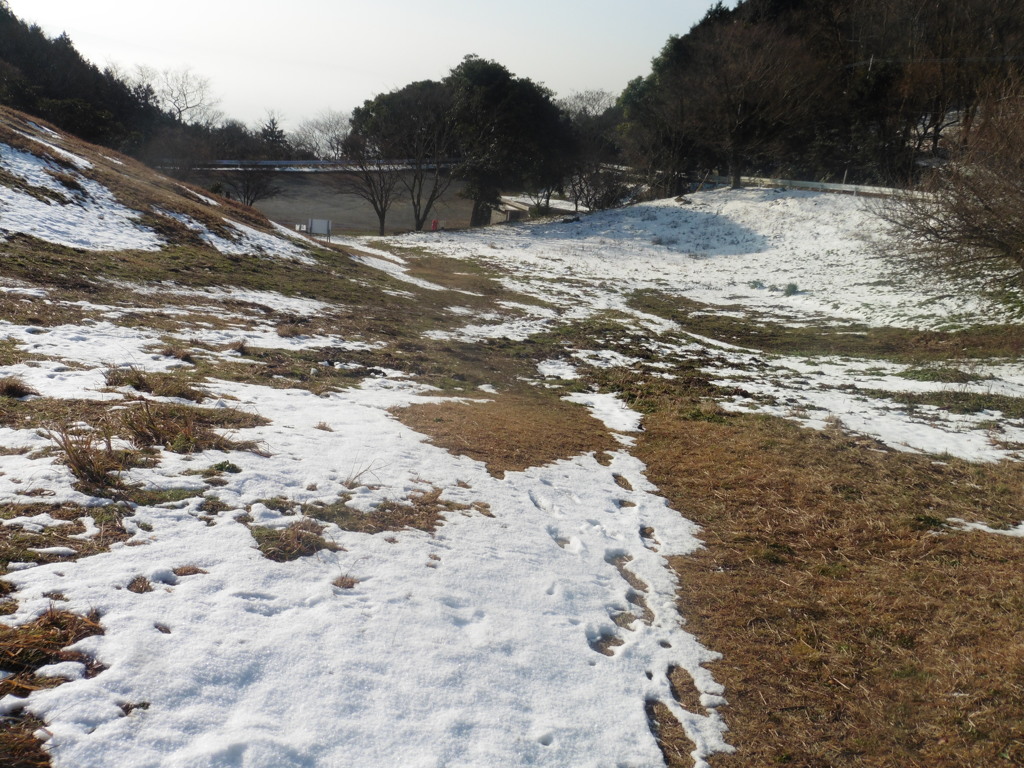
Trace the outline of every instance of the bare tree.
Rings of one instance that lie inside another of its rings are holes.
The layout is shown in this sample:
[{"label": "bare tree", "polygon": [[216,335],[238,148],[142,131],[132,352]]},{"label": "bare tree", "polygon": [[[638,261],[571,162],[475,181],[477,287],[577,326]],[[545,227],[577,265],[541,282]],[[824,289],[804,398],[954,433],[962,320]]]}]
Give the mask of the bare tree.
[{"label": "bare tree", "polygon": [[980,103],[977,121],[969,142],[953,148],[950,162],[930,173],[920,188],[898,196],[883,212],[883,216],[900,229],[918,250],[947,263],[957,264],[992,258],[1013,264],[1020,276],[1024,278],[1024,119],[1024,82],[1013,78]]},{"label": "bare tree", "polygon": [[576,152],[571,174],[568,179],[568,193],[577,206],[581,204],[590,209],[605,209],[621,203],[626,194],[625,176],[621,169],[612,164],[616,158],[617,148],[614,134],[622,111],[616,108],[616,99],[613,94],[600,90],[588,90],[573,93],[559,102],[559,106],[570,118],[574,131]]},{"label": "bare tree", "polygon": [[190,68],[158,70],[152,67],[139,65],[130,79],[130,85],[137,87],[149,87],[155,93],[161,107],[169,112],[182,123],[200,125],[211,127],[221,119],[222,115],[216,108],[220,100],[213,95],[211,82],[208,78],[195,74]]},{"label": "bare tree", "polygon": [[361,134],[351,133],[345,140],[345,155],[351,164],[352,170],[344,176],[340,186],[340,191],[354,194],[369,202],[378,218],[380,235],[384,235],[387,214],[394,201],[395,193],[400,178],[401,170],[392,163],[380,146],[376,145]]},{"label": "bare tree", "polygon": [[276,183],[273,170],[257,165],[241,165],[236,168],[222,173],[223,185],[234,197],[247,206],[251,206],[260,200],[272,198],[282,194],[284,189]]},{"label": "bare tree", "polygon": [[349,132],[350,118],[347,113],[331,110],[325,110],[313,118],[305,120],[291,133],[290,140],[295,148],[320,160],[340,160],[344,154],[344,142]]}]

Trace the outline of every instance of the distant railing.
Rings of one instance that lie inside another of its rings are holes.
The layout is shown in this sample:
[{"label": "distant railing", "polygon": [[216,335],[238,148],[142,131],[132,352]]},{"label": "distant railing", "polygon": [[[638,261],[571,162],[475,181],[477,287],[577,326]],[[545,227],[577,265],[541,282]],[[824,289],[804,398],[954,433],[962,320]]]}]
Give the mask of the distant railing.
[{"label": "distant railing", "polygon": [[[387,160],[373,161],[362,164],[344,160],[217,160],[200,164],[198,168],[202,170],[223,170],[260,168],[268,170],[303,170],[327,172],[331,171],[356,169],[367,166],[385,169],[407,169],[416,165],[413,159],[389,159]],[[456,164],[456,160],[445,160],[440,163],[441,168],[449,168]],[[429,169],[435,168],[433,163],[427,163],[422,166]]]},{"label": "distant railing", "polygon": [[[893,188],[864,185],[852,185],[831,183],[755,177],[741,177],[741,185],[746,186],[777,187],[784,187],[792,189],[827,192],[879,197],[890,197],[895,195],[900,191]],[[731,185],[732,179],[728,177],[710,177],[707,181],[716,185]]]}]

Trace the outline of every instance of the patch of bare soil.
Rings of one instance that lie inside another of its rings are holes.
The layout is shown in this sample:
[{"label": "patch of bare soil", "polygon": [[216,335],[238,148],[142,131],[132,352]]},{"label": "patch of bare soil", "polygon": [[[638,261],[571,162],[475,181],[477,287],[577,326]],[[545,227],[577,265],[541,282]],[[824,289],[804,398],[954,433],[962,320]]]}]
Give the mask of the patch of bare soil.
[{"label": "patch of bare soil", "polygon": [[620,447],[602,423],[592,417],[584,407],[540,393],[536,394],[496,394],[491,400],[475,402],[453,402],[415,405],[393,411],[398,419],[411,428],[430,437],[431,442],[457,455],[463,455],[485,463],[489,472],[500,479],[508,471],[518,471],[587,453],[600,453],[616,450]]}]

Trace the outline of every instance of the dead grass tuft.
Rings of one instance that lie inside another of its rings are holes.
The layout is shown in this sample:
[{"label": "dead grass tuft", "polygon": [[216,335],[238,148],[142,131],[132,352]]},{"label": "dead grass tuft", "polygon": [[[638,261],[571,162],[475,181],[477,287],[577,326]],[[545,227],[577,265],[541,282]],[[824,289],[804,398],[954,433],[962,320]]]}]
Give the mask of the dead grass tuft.
[{"label": "dead grass tuft", "polygon": [[139,448],[162,446],[173,453],[188,454],[211,450],[229,451],[244,450],[262,455],[266,455],[256,441],[234,441],[213,431],[211,422],[215,420],[224,424],[224,408],[214,411],[155,403],[144,400],[121,412],[121,426],[132,443]]},{"label": "dead grass tuft", "polygon": [[190,348],[179,344],[171,343],[160,348],[159,354],[168,357],[172,357],[186,363],[192,364],[195,363],[195,358]]},{"label": "dead grass tuft", "polygon": [[333,523],[344,530],[372,534],[388,531],[397,531],[409,528],[432,532],[439,526],[445,512],[466,511],[473,507],[441,499],[442,489],[434,488],[428,491],[413,492],[407,500],[399,501],[390,499],[383,501],[369,512],[364,513],[349,507],[345,498],[329,505],[311,505],[304,511],[308,515],[328,523]]},{"label": "dead grass tuft", "polygon": [[181,577],[204,574],[209,573],[205,570],[195,565],[188,565],[175,568],[173,572],[175,576]]},{"label": "dead grass tuft", "polygon": [[285,528],[277,529],[262,527],[250,527],[251,532],[257,543],[257,547],[266,558],[279,562],[284,562],[315,554],[321,550],[340,551],[341,549],[338,545],[325,539],[321,535],[325,527],[311,518],[303,518],[291,524]]},{"label": "dead grass tuft", "polygon": [[90,428],[65,424],[58,424],[47,430],[46,434],[56,445],[60,452],[60,462],[66,465],[80,482],[90,489],[101,490],[121,488],[122,480],[114,473],[119,473],[127,469],[132,465],[134,457],[128,452],[111,448],[111,434],[99,435]]},{"label": "dead grass tuft", "polygon": [[20,378],[9,376],[0,378],[0,397],[18,399],[32,395],[39,395],[38,391],[27,385]]},{"label": "dead grass tuft", "polygon": [[103,634],[103,629],[96,614],[83,616],[51,608],[33,622],[15,627],[0,625],[0,670],[11,675],[0,681],[0,698],[9,695],[25,697],[35,690],[60,684],[62,680],[50,678],[36,678],[35,673],[40,667],[62,661],[77,661],[86,665],[87,671],[98,672],[101,668],[95,661],[82,653],[63,650],[69,646],[89,636]]},{"label": "dead grass tuft", "polygon": [[463,455],[484,462],[492,475],[502,477],[506,471],[518,471],[583,454],[617,450],[618,446],[602,423],[593,418],[583,406],[567,402],[546,393],[532,394],[501,394],[486,402],[422,404],[394,410],[396,417],[409,427],[429,436],[433,443],[457,455]]},{"label": "dead grass tuft", "polygon": [[343,589],[353,589],[361,580],[348,575],[341,575],[332,582],[333,586]]},{"label": "dead grass tuft", "polygon": [[126,587],[128,591],[138,594],[153,592],[153,587],[150,581],[145,576],[139,575],[132,579]]},{"label": "dead grass tuft", "polygon": [[42,744],[35,736],[36,732],[45,727],[44,722],[34,716],[22,713],[13,713],[0,718],[0,764],[7,768],[50,768],[50,755],[43,749]]},{"label": "dead grass tuft", "polygon": [[200,402],[206,397],[205,393],[196,389],[181,375],[145,372],[135,368],[110,368],[105,373],[105,381],[109,387],[129,387],[139,392],[150,394],[160,397],[176,398]]}]

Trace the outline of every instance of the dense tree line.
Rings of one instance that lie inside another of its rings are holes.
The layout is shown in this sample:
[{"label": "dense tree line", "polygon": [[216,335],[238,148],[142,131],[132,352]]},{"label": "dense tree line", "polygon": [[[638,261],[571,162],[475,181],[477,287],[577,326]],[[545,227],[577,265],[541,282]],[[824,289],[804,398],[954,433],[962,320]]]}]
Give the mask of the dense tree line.
[{"label": "dense tree line", "polygon": [[66,34],[50,40],[37,25],[29,25],[15,17],[6,4],[0,0],[0,102],[43,118],[87,140],[130,152],[139,150],[170,118],[156,105],[154,92],[135,90],[110,70],[102,71],[82,58]]},{"label": "dense tree line", "polygon": [[84,139],[130,154],[153,164],[174,166],[186,171],[198,162],[221,157],[264,158],[288,156],[294,152],[272,113],[262,125],[252,128],[218,114],[208,81],[186,69],[157,71],[142,66],[128,75],[111,66],[101,70],[81,56],[66,33],[56,38],[48,38],[39,26],[17,19],[4,0],[0,0],[0,102],[44,119]]},{"label": "dense tree line", "polygon": [[671,38],[653,62],[651,74],[631,82],[619,101],[624,113],[621,136],[630,161],[667,192],[704,171],[717,170],[737,178],[741,173],[756,172],[792,177],[903,183],[914,177],[924,156],[941,159],[955,142],[967,144],[975,131],[982,94],[995,82],[1005,82],[1024,65],[1024,4],[1019,0],[743,0],[732,10],[719,3],[686,35]]}]

